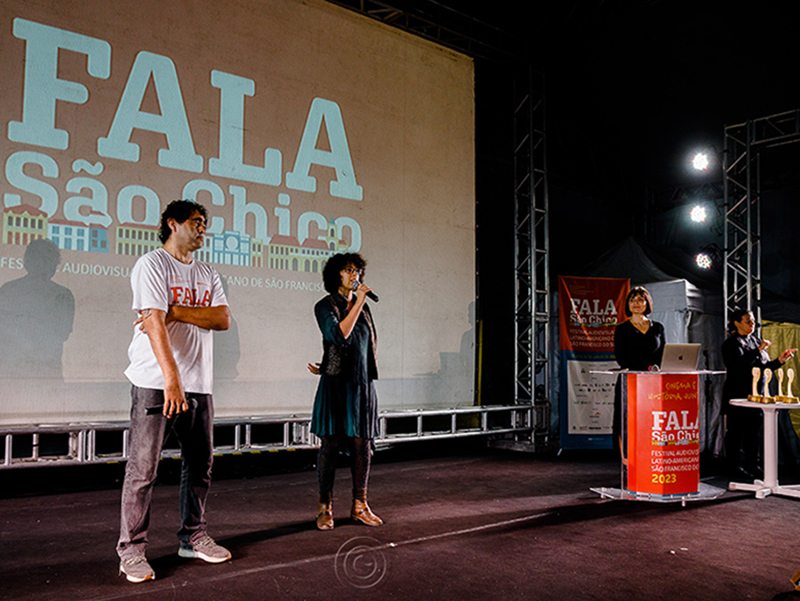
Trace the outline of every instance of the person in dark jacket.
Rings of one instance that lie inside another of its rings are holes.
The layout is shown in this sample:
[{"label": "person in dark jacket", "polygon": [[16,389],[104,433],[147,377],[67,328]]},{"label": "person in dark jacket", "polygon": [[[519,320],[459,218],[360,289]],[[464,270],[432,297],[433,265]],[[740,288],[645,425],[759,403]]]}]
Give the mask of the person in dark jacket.
[{"label": "person in dark jacket", "polygon": [[358,253],[335,254],[327,261],[323,270],[323,282],[328,295],[315,304],[314,311],[323,338],[323,359],[319,366],[309,365],[309,370],[320,375],[312,414],[311,431],[321,439],[317,468],[319,485],[319,507],[315,524],[321,531],[334,528],[332,500],[336,465],[339,450],[348,447],[352,456],[353,501],[350,518],[368,526],[381,526],[383,520],[373,513],[367,503],[367,490],[373,442],[377,432],[377,398],[374,382],[378,377],[376,358],[377,352],[377,337],[374,323],[366,298],[371,289],[363,282],[366,262]]},{"label": "person in dark jacket", "polygon": [[[742,476],[748,479],[754,479],[758,472],[762,431],[762,415],[760,411],[730,405],[731,399],[746,399],[752,391],[752,368],[757,367],[762,371],[766,368],[775,370],[792,358],[797,349],[785,349],[776,359],[770,360],[767,350],[770,346],[770,341],[760,339],[754,334],[756,325],[753,313],[745,309],[738,309],[731,313],[728,325],[729,335],[722,345],[722,356],[727,372],[723,388],[723,399],[722,410],[726,417],[725,451],[727,463],[733,477]],[[764,393],[759,382],[758,394]]]},{"label": "person in dark jacket", "polygon": [[[660,364],[665,342],[664,328],[662,324],[648,318],[653,309],[653,300],[647,289],[642,286],[636,286],[631,289],[626,298],[625,305],[625,315],[629,318],[615,328],[614,345],[615,358],[620,367],[632,371],[646,371],[656,368]],[[624,450],[621,443],[622,423],[622,397],[620,375],[615,385],[615,397],[612,435],[614,444],[619,446],[624,460]]]}]

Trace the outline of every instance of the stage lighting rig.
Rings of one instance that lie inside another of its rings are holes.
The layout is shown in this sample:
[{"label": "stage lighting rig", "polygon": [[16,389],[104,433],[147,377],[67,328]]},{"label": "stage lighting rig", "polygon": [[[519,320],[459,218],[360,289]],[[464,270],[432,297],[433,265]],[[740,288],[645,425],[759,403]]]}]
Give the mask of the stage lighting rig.
[{"label": "stage lighting rig", "polygon": [[708,218],[708,213],[705,206],[699,204],[695,204],[690,211],[690,218],[692,222],[697,223],[705,223]]},{"label": "stage lighting rig", "polygon": [[722,257],[721,249],[717,245],[712,243],[705,246],[695,255],[695,263],[700,269],[709,270],[718,265]]},{"label": "stage lighting rig", "polygon": [[719,175],[716,173],[721,164],[721,156],[714,144],[708,144],[701,146],[697,146],[685,156],[684,163],[685,168],[696,177],[711,176]]},{"label": "stage lighting rig", "polygon": [[706,172],[709,170],[711,163],[708,153],[704,151],[699,152],[695,153],[691,160],[692,167],[697,171]]},{"label": "stage lighting rig", "polygon": [[702,269],[710,269],[713,265],[713,260],[707,253],[701,252],[695,256],[695,262],[698,267]]}]

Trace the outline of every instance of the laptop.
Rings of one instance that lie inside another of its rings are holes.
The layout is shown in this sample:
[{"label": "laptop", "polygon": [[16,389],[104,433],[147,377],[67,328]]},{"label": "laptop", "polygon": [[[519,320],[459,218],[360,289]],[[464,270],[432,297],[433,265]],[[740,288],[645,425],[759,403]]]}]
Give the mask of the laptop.
[{"label": "laptop", "polygon": [[664,347],[660,368],[661,372],[689,372],[697,370],[699,355],[701,344],[697,343],[666,343]]}]

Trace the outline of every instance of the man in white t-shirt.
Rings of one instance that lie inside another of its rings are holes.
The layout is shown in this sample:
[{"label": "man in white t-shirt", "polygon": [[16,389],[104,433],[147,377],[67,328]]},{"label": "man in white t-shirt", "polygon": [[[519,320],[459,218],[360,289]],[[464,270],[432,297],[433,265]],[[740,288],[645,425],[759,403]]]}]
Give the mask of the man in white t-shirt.
[{"label": "man in white t-shirt", "polygon": [[207,214],[203,205],[187,200],[175,200],[162,212],[159,237],[164,247],[141,256],[132,271],[133,308],[138,314],[128,352],[130,363],[125,373],[132,385],[132,403],[129,436],[129,455],[122,492],[120,537],[117,546],[121,572],[130,581],[136,583],[154,579],[155,575],[145,556],[153,488],[165,435],[172,430],[180,442],[182,453],[180,503],[182,524],[179,533],[179,556],[217,563],[230,559],[231,553],[206,534],[205,508],[213,458],[213,402],[212,398],[213,330],[227,330],[230,324],[230,315],[219,274],[210,266],[193,259],[192,253],[203,246]]}]

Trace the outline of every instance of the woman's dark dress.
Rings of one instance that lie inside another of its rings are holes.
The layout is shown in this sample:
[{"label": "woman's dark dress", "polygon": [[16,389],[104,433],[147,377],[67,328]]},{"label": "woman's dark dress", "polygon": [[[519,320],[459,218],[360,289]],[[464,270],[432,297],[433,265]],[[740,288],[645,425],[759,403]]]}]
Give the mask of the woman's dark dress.
[{"label": "woman's dark dress", "polygon": [[[628,320],[617,326],[615,330],[614,345],[615,358],[620,367],[633,371],[646,371],[652,366],[660,366],[665,341],[664,328],[661,323],[652,321],[646,334],[641,332]],[[615,384],[615,396],[612,433],[614,446],[617,445],[621,431],[622,415],[621,376],[619,376]]]},{"label": "woman's dark dress", "polygon": [[615,358],[620,367],[633,371],[647,371],[651,366],[660,365],[663,349],[665,343],[664,328],[661,323],[653,321],[645,334],[641,332],[628,320],[617,326],[615,331],[614,348]]},{"label": "woman's dark dress", "polygon": [[365,305],[349,337],[344,337],[339,326],[340,322],[347,314],[347,300],[338,293],[321,299],[315,306],[314,311],[323,339],[324,353],[320,371],[320,380],[316,393],[312,415],[311,432],[320,437],[334,436],[373,439],[378,432],[377,413],[377,397],[373,380],[378,378],[376,364],[376,338],[374,325],[369,308]]}]

